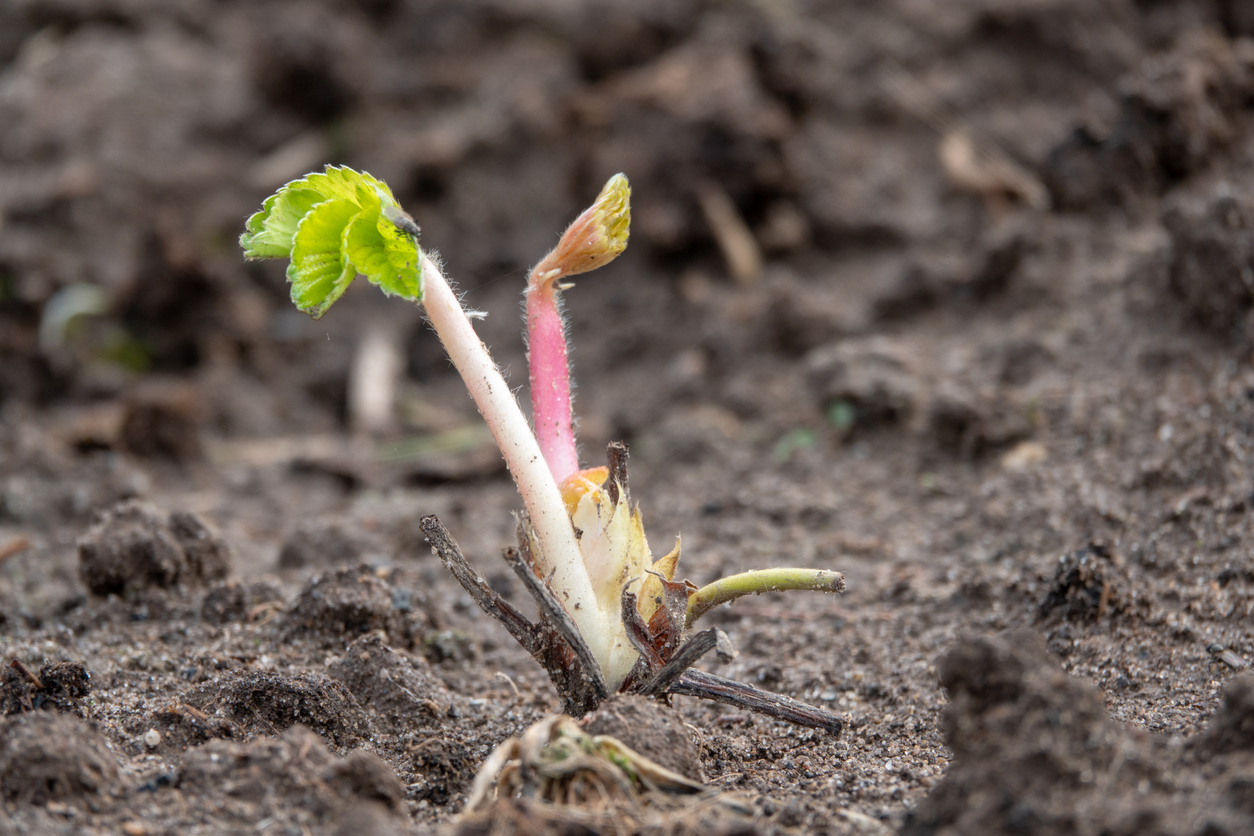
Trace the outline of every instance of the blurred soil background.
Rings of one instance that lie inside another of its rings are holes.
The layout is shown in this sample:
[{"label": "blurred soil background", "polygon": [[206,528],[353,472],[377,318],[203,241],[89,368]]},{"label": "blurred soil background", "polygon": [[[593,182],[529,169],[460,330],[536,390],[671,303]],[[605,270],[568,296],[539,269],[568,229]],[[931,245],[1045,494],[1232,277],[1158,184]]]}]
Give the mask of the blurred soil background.
[{"label": "blurred soil background", "polygon": [[515,493],[481,422],[419,312],[360,283],[318,322],[290,306],[281,263],[244,263],[236,242],[246,216],[281,183],[335,162],[387,179],[474,308],[489,314],[477,327],[514,382],[526,387],[519,301],[525,273],[613,172],[626,172],[635,190],[631,247],[567,294],[584,459],[594,465],[611,439],[630,443],[632,487],[657,554],[683,534],[682,574],[699,583],[752,567],[806,565],[846,572],[846,595],[763,595],[713,614],[741,654],[712,670],[844,713],[849,722],[839,738],[682,697],[657,720],[682,729],[692,757],[675,761],[674,734],[652,754],[735,796],[747,811],[619,821],[621,832],[1241,834],[1254,824],[1254,542],[1254,320],[1254,6],[1241,0],[506,0],[315,2],[200,0],[8,0],[0,5],[0,813],[0,833],[582,833],[581,825],[507,806],[456,822],[475,770],[498,743],[561,706],[543,671],[463,594],[425,545],[417,519],[437,513],[500,593],[526,599],[498,556],[513,540]]}]

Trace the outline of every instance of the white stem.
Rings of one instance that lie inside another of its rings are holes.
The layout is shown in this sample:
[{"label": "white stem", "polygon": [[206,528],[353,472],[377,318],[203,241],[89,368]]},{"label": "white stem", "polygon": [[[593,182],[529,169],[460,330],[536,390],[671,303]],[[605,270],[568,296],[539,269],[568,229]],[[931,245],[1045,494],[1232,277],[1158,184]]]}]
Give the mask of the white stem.
[{"label": "white stem", "polygon": [[581,555],[566,506],[530,426],[513,395],[438,266],[424,253],[422,257],[423,306],[433,327],[489,427],[513,477],[536,534],[544,563],[553,569],[551,587],[574,620],[590,650],[605,665],[609,636]]}]

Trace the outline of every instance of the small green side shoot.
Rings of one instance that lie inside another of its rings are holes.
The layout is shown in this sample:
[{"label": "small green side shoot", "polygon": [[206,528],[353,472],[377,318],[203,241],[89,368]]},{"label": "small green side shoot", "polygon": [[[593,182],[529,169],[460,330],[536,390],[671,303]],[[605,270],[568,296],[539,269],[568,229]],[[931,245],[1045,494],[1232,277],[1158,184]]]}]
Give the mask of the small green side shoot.
[{"label": "small green side shoot", "polygon": [[630,187],[622,174],[612,177],[592,206],[570,225],[555,248],[529,273],[526,301],[534,432],[438,265],[418,244],[419,229],[382,181],[348,168],[331,167],[282,186],[248,221],[240,242],[247,258],[287,258],[293,304],[320,318],[360,273],[387,293],[421,304],[499,446],[524,503],[517,547],[504,555],[538,605],[539,623],[530,622],[482,580],[435,517],[425,517],[421,524],[439,557],[482,608],[499,621],[544,666],[562,694],[569,712],[582,715],[614,691],[636,692],[659,698],[678,693],[715,699],[837,733],[843,724],[837,715],[690,667],[711,649],[729,657],[730,641],[714,628],[690,636],[690,629],[708,609],[748,594],[787,589],[843,592],[844,580],[839,572],[809,569],[766,569],[735,575],[701,588],[675,579],[681,546],[654,560],[645,537],[641,516],[628,497],[625,445],[611,444],[607,466],[580,469],[575,437],[565,330],[559,292],[570,288],[569,278],[611,262],[627,245],[630,216]]}]

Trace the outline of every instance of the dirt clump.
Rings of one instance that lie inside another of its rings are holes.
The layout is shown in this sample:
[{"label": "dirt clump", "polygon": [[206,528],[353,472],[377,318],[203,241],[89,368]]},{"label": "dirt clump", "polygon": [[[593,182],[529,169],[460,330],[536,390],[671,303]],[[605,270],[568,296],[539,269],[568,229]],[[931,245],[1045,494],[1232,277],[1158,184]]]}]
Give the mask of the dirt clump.
[{"label": "dirt clump", "polygon": [[263,737],[244,743],[216,739],[188,753],[177,786],[184,796],[212,795],[220,798],[220,813],[226,821],[243,826],[270,819],[298,832],[304,827],[314,827],[316,832],[326,832],[360,805],[376,806],[389,817],[399,808],[405,789],[389,766],[373,754],[358,750],[338,759],[328,749],[323,740],[309,730],[298,725],[275,737]]},{"label": "dirt clump", "polygon": [[457,836],[597,836],[601,831],[592,825],[564,817],[550,806],[517,798],[503,798],[496,800],[481,812],[460,821],[453,832]]},{"label": "dirt clump", "polygon": [[1226,684],[1221,705],[1203,733],[1190,743],[1200,751],[1211,753],[1247,752],[1254,753],[1254,672],[1244,672],[1236,675]]},{"label": "dirt clump", "polygon": [[1171,237],[1172,245],[1169,270],[1170,288],[1174,297],[1183,302],[1190,317],[1197,324],[1220,336],[1254,334],[1249,325],[1249,313],[1254,304],[1254,203],[1229,182],[1200,195],[1184,193],[1175,196],[1164,213],[1163,222]]},{"label": "dirt clump", "polygon": [[416,774],[422,777],[421,785],[414,788],[418,798],[433,804],[446,804],[469,787],[480,764],[467,746],[453,739],[446,740],[439,737],[429,737],[411,748],[410,755]]},{"label": "dirt clump", "polygon": [[[1254,677],[1245,674],[1229,683],[1222,710],[1191,752],[1111,720],[1095,688],[1064,673],[1046,653],[1040,638],[1025,629],[1003,637],[962,640],[941,657],[937,672],[952,701],[944,713],[945,739],[955,753],[949,772],[907,818],[902,834],[965,833],[1131,834],[1148,832],[1168,834],[1245,832],[1253,822],[1243,810],[1245,767],[1235,762],[1198,770],[1195,755],[1249,750],[1254,739]],[[1171,801],[1171,788],[1186,786],[1192,791],[1187,801]]]},{"label": "dirt clump", "polygon": [[1194,32],[1182,38],[1178,49],[1145,59],[1140,70],[1122,83],[1118,118],[1106,128],[1082,126],[1050,153],[1043,173],[1057,206],[1066,209],[1083,209],[1106,203],[1130,202],[1164,190],[1205,167],[1239,140],[1242,134],[1241,114],[1254,88],[1254,43],[1246,39],[1229,40],[1209,32]]},{"label": "dirt clump", "polygon": [[884,336],[861,339],[849,339],[812,351],[805,359],[808,384],[820,403],[833,417],[834,422],[851,428],[866,429],[902,422],[910,416],[916,407],[919,387],[908,352],[904,345]]},{"label": "dirt clump", "polygon": [[415,615],[412,605],[412,596],[380,579],[373,570],[364,565],[324,572],[311,579],[281,617],[281,628],[289,636],[336,642],[352,639],[365,633],[380,631],[401,646],[409,646],[411,632],[410,617]]},{"label": "dirt clump", "polygon": [[330,832],[334,836],[360,836],[365,833],[374,836],[397,836],[410,831],[402,829],[401,819],[381,805],[373,803],[366,803],[353,805],[336,816],[334,827]]},{"label": "dirt clump", "polygon": [[1031,432],[1027,422],[1014,408],[990,393],[955,384],[943,386],[927,405],[925,420],[925,433],[928,438],[941,452],[965,459],[970,459],[1001,451],[1026,438]]},{"label": "dirt clump", "polygon": [[39,805],[56,800],[61,801],[86,796],[100,796],[112,791],[118,777],[117,762],[101,733],[84,721],[75,717],[47,712],[34,712],[0,720],[0,797],[9,803]]},{"label": "dirt clump", "polygon": [[208,528],[197,515],[185,512],[165,513],[151,504],[136,500],[129,500],[103,513],[95,525],[78,542],[81,579],[92,593],[101,596],[117,594],[130,599],[149,587],[168,588],[180,585],[195,586],[226,577],[231,567],[232,555],[230,546]]},{"label": "dirt clump", "polygon": [[1007,639],[987,638],[961,641],[942,656],[937,671],[951,701],[944,715],[945,738],[956,754],[948,774],[910,815],[903,834],[923,834],[947,832],[1013,833],[1027,828],[1036,833],[1099,832],[1100,824],[1118,819],[1118,805],[1109,793],[1082,793],[1082,786],[1093,786],[1093,776],[1108,774],[1117,752],[1129,746],[1125,733],[1109,720],[1099,697],[1089,686],[1069,678],[1046,655],[1037,636],[1020,632]]},{"label": "dirt clump", "polygon": [[1182,764],[1208,779],[1213,801],[1200,818],[1216,833],[1247,833],[1254,829],[1254,673],[1244,672],[1236,675],[1224,685],[1220,706],[1202,732],[1186,744]]},{"label": "dirt clump", "polygon": [[605,702],[580,722],[589,735],[607,735],[615,738],[633,750],[666,768],[697,781],[705,781],[700,759],[700,751],[679,715],[664,704],[636,695],[616,695]]},{"label": "dirt clump", "polygon": [[69,712],[82,715],[81,700],[91,692],[90,675],[81,664],[64,662],[45,665],[32,677],[32,672],[16,662],[0,670],[0,715],[4,716],[38,710],[55,710],[62,713]]},{"label": "dirt clump", "polygon": [[208,590],[202,600],[200,611],[201,617],[206,623],[220,625],[232,622],[254,621],[266,614],[271,616],[282,607],[283,593],[273,584],[265,580],[250,583],[229,580],[218,584]]},{"label": "dirt clump", "polygon": [[759,836],[766,831],[741,816],[721,809],[717,799],[709,798],[664,810],[643,809],[601,810],[595,806],[553,805],[526,798],[509,798],[501,797],[459,820],[450,836],[598,836],[603,833],[618,836],[643,836],[647,834],[669,834],[691,836]]},{"label": "dirt clump", "polygon": [[355,532],[343,525],[333,521],[309,520],[301,523],[284,542],[280,550],[277,564],[280,569],[297,569],[305,567],[327,567],[346,564],[354,564],[362,560],[371,550],[371,544]]},{"label": "dirt clump", "polygon": [[181,702],[177,702],[153,713],[151,720],[151,729],[157,732],[156,745],[146,744],[145,748],[154,752],[175,752],[199,745],[213,739],[236,737],[238,733],[235,725],[226,717],[210,715],[199,709]]},{"label": "dirt clump", "polygon": [[120,431],[120,440],[125,449],[138,456],[182,462],[191,462],[203,458],[204,449],[199,430],[198,422],[203,410],[198,402],[198,389],[188,384],[163,381],[141,387],[127,398]]},{"label": "dirt clump", "polygon": [[400,812],[405,795],[405,788],[389,765],[372,752],[359,749],[336,761],[323,773],[324,779],[341,795],[380,803],[392,811]]},{"label": "dirt clump", "polygon": [[345,751],[360,745],[370,736],[370,720],[348,689],[340,682],[318,673],[303,673],[292,676],[266,672],[233,672],[217,680],[198,686],[187,695],[184,701],[207,715],[227,718],[246,735],[275,735],[297,724],[313,729],[334,751]]},{"label": "dirt clump", "polygon": [[415,726],[438,725],[452,702],[451,695],[435,675],[426,659],[400,653],[390,648],[377,633],[371,633],[355,641],[347,647],[343,656],[328,667],[328,675],[344,684],[360,703],[376,714],[376,723],[409,729]]},{"label": "dirt clump", "polygon": [[1116,579],[1116,557],[1106,543],[1093,543],[1086,547],[1066,554],[1060,557],[1052,579],[1038,610],[1042,619],[1057,615],[1064,621],[1092,621],[1123,611],[1127,605],[1125,592],[1120,590],[1122,578]]},{"label": "dirt clump", "polygon": [[951,306],[967,309],[987,304],[1007,294],[1021,265],[1031,248],[1032,234],[1017,224],[1009,223],[1002,228],[994,227],[983,235],[975,248],[969,252],[942,248],[913,255],[887,286],[877,292],[869,307],[877,322],[888,324],[911,320],[936,309]]}]

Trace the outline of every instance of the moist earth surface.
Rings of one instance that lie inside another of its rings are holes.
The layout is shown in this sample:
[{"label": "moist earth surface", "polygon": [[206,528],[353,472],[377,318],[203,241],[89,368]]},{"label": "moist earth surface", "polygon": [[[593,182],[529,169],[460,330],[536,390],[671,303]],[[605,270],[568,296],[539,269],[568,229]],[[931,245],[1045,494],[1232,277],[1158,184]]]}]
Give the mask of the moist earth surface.
[{"label": "moist earth surface", "polygon": [[[0,6],[0,765],[0,833],[508,833],[513,832],[1238,834],[1254,828],[1254,550],[1254,12],[1239,0],[889,0],[885,2],[382,0],[352,4],[263,0],[13,0]],[[317,322],[292,308],[280,263],[245,263],[235,242],[246,217],[279,185],[327,163],[348,164],[386,179],[481,319],[475,325],[512,381],[527,380],[518,304],[526,273],[613,172],[632,179],[634,224],[627,254],[565,292],[584,463],[600,464],[609,441],[630,445],[631,488],[657,555],[682,534],[681,576],[700,584],[753,568],[806,565],[845,573],[847,593],[764,593],[710,613],[740,654],[708,670],[838,712],[847,720],[839,737],[689,697],[608,704],[589,726],[724,794],[700,809],[600,823],[503,799],[486,814],[458,819],[477,771],[495,747],[562,706],[544,671],[466,596],[423,541],[419,518],[435,513],[497,592],[526,611],[527,594],[502,561],[521,504],[480,419],[418,310],[359,282]]]}]

